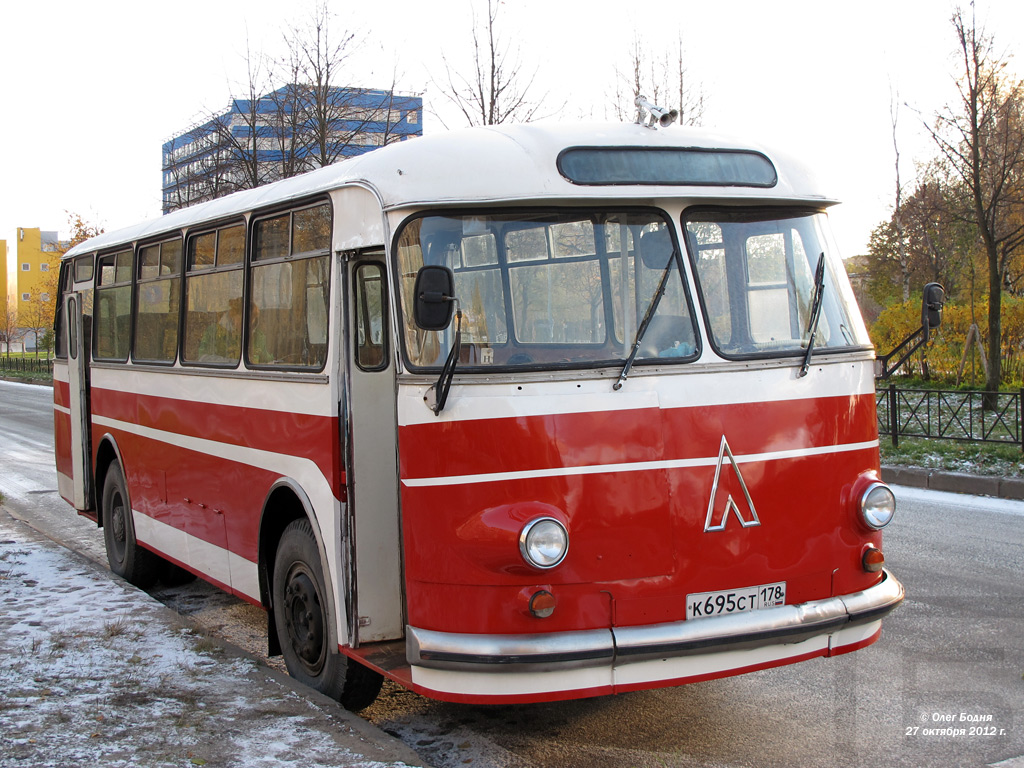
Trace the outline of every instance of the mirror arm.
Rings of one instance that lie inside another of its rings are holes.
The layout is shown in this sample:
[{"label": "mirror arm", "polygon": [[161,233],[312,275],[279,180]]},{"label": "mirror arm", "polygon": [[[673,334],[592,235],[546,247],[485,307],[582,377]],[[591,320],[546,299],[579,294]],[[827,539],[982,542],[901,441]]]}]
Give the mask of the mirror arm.
[{"label": "mirror arm", "polygon": [[[945,298],[944,289],[940,283],[929,283],[924,287],[922,302],[922,325],[909,335],[894,349],[886,355],[876,356],[876,379],[882,380],[886,379],[891,375],[916,351],[923,345],[930,341],[930,331],[934,328],[938,328],[941,323],[941,315]],[[901,355],[896,363],[890,365],[889,361],[897,355]],[[904,348],[911,344],[913,345],[903,353]]]},{"label": "mirror arm", "polygon": [[[922,326],[907,337],[889,354],[877,357],[876,361],[880,366],[880,371],[876,373],[876,378],[882,380],[886,379],[893,373],[919,348],[927,341],[927,335],[926,326]],[[893,364],[889,366],[889,360],[901,353],[905,347],[916,340],[918,340]]]}]

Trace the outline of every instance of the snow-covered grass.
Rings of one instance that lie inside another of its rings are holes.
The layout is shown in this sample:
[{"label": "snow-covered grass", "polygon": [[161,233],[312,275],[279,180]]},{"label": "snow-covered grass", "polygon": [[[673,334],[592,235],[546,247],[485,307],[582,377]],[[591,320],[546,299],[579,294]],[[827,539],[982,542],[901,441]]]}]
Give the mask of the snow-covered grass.
[{"label": "snow-covered grass", "polygon": [[[191,673],[199,666],[221,662],[195,652],[193,632],[185,627],[148,634],[145,605],[89,564],[76,563],[59,552],[46,551],[5,531],[0,547],[0,593],[3,597],[3,614],[0,618],[0,721],[4,722],[0,745],[8,760],[33,764],[124,764],[179,765],[198,756],[194,751],[198,741],[194,726],[217,712],[209,711],[192,684]],[[236,659],[226,662],[224,674],[240,674],[248,662]],[[173,729],[147,727],[152,721],[174,723]]]},{"label": "snow-covered grass", "polygon": [[234,653],[172,617],[158,602],[84,559],[23,532],[0,512],[0,764],[24,766],[256,766],[359,766],[381,768],[406,764],[365,759],[373,750],[349,751],[345,743],[367,745],[367,740],[349,726],[349,714],[297,693],[252,659]]},{"label": "snow-covered grass", "polygon": [[1010,444],[988,443],[971,443],[948,440],[902,437],[899,441],[899,447],[894,449],[888,437],[883,436],[880,441],[881,463],[891,465],[917,467],[973,474],[1006,477],[1024,477],[1024,454],[1019,446]]}]

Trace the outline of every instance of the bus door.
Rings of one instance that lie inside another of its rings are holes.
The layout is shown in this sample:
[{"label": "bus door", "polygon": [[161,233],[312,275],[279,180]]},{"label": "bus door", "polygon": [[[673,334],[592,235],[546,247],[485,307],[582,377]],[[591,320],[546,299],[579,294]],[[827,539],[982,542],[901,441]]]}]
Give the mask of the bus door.
[{"label": "bus door", "polygon": [[83,511],[89,509],[92,484],[91,467],[88,362],[88,341],[83,329],[82,297],[80,293],[71,292],[64,294],[64,320],[67,330],[64,336],[68,364],[72,470],[73,496],[72,500],[75,509]]},{"label": "bus door", "polygon": [[352,532],[350,556],[354,572],[350,576],[354,585],[350,632],[354,644],[402,638],[405,632],[402,599],[402,566],[397,479],[395,368],[393,352],[389,349],[387,283],[384,248],[345,253],[347,335],[346,384],[347,443],[346,472],[350,523]]}]

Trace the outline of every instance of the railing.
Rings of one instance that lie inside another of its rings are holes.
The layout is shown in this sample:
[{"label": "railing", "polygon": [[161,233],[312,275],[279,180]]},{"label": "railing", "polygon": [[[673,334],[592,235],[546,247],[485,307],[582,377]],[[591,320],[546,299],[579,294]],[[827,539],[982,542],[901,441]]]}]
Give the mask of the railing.
[{"label": "railing", "polygon": [[876,400],[879,435],[890,435],[893,447],[898,447],[899,437],[917,437],[975,442],[1006,443],[1024,446],[1024,432],[1021,427],[1024,391],[1002,393],[913,389],[897,389],[894,384],[876,391]]},{"label": "railing", "polygon": [[0,374],[9,372],[30,373],[35,373],[49,377],[52,377],[53,367],[53,361],[45,358],[13,357],[7,357],[0,354]]}]

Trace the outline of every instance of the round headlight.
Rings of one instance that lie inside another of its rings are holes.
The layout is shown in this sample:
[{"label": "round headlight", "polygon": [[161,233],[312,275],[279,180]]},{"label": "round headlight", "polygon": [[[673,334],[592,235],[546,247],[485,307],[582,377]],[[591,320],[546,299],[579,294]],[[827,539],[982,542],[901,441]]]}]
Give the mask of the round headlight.
[{"label": "round headlight", "polygon": [[519,539],[519,543],[521,554],[528,564],[537,568],[546,569],[557,566],[565,558],[568,548],[568,535],[564,526],[557,519],[544,517],[532,520],[522,529]]},{"label": "round headlight", "polygon": [[890,488],[882,483],[874,483],[866,489],[861,499],[861,512],[864,522],[872,529],[881,529],[890,523],[894,515],[896,505],[895,498]]}]

